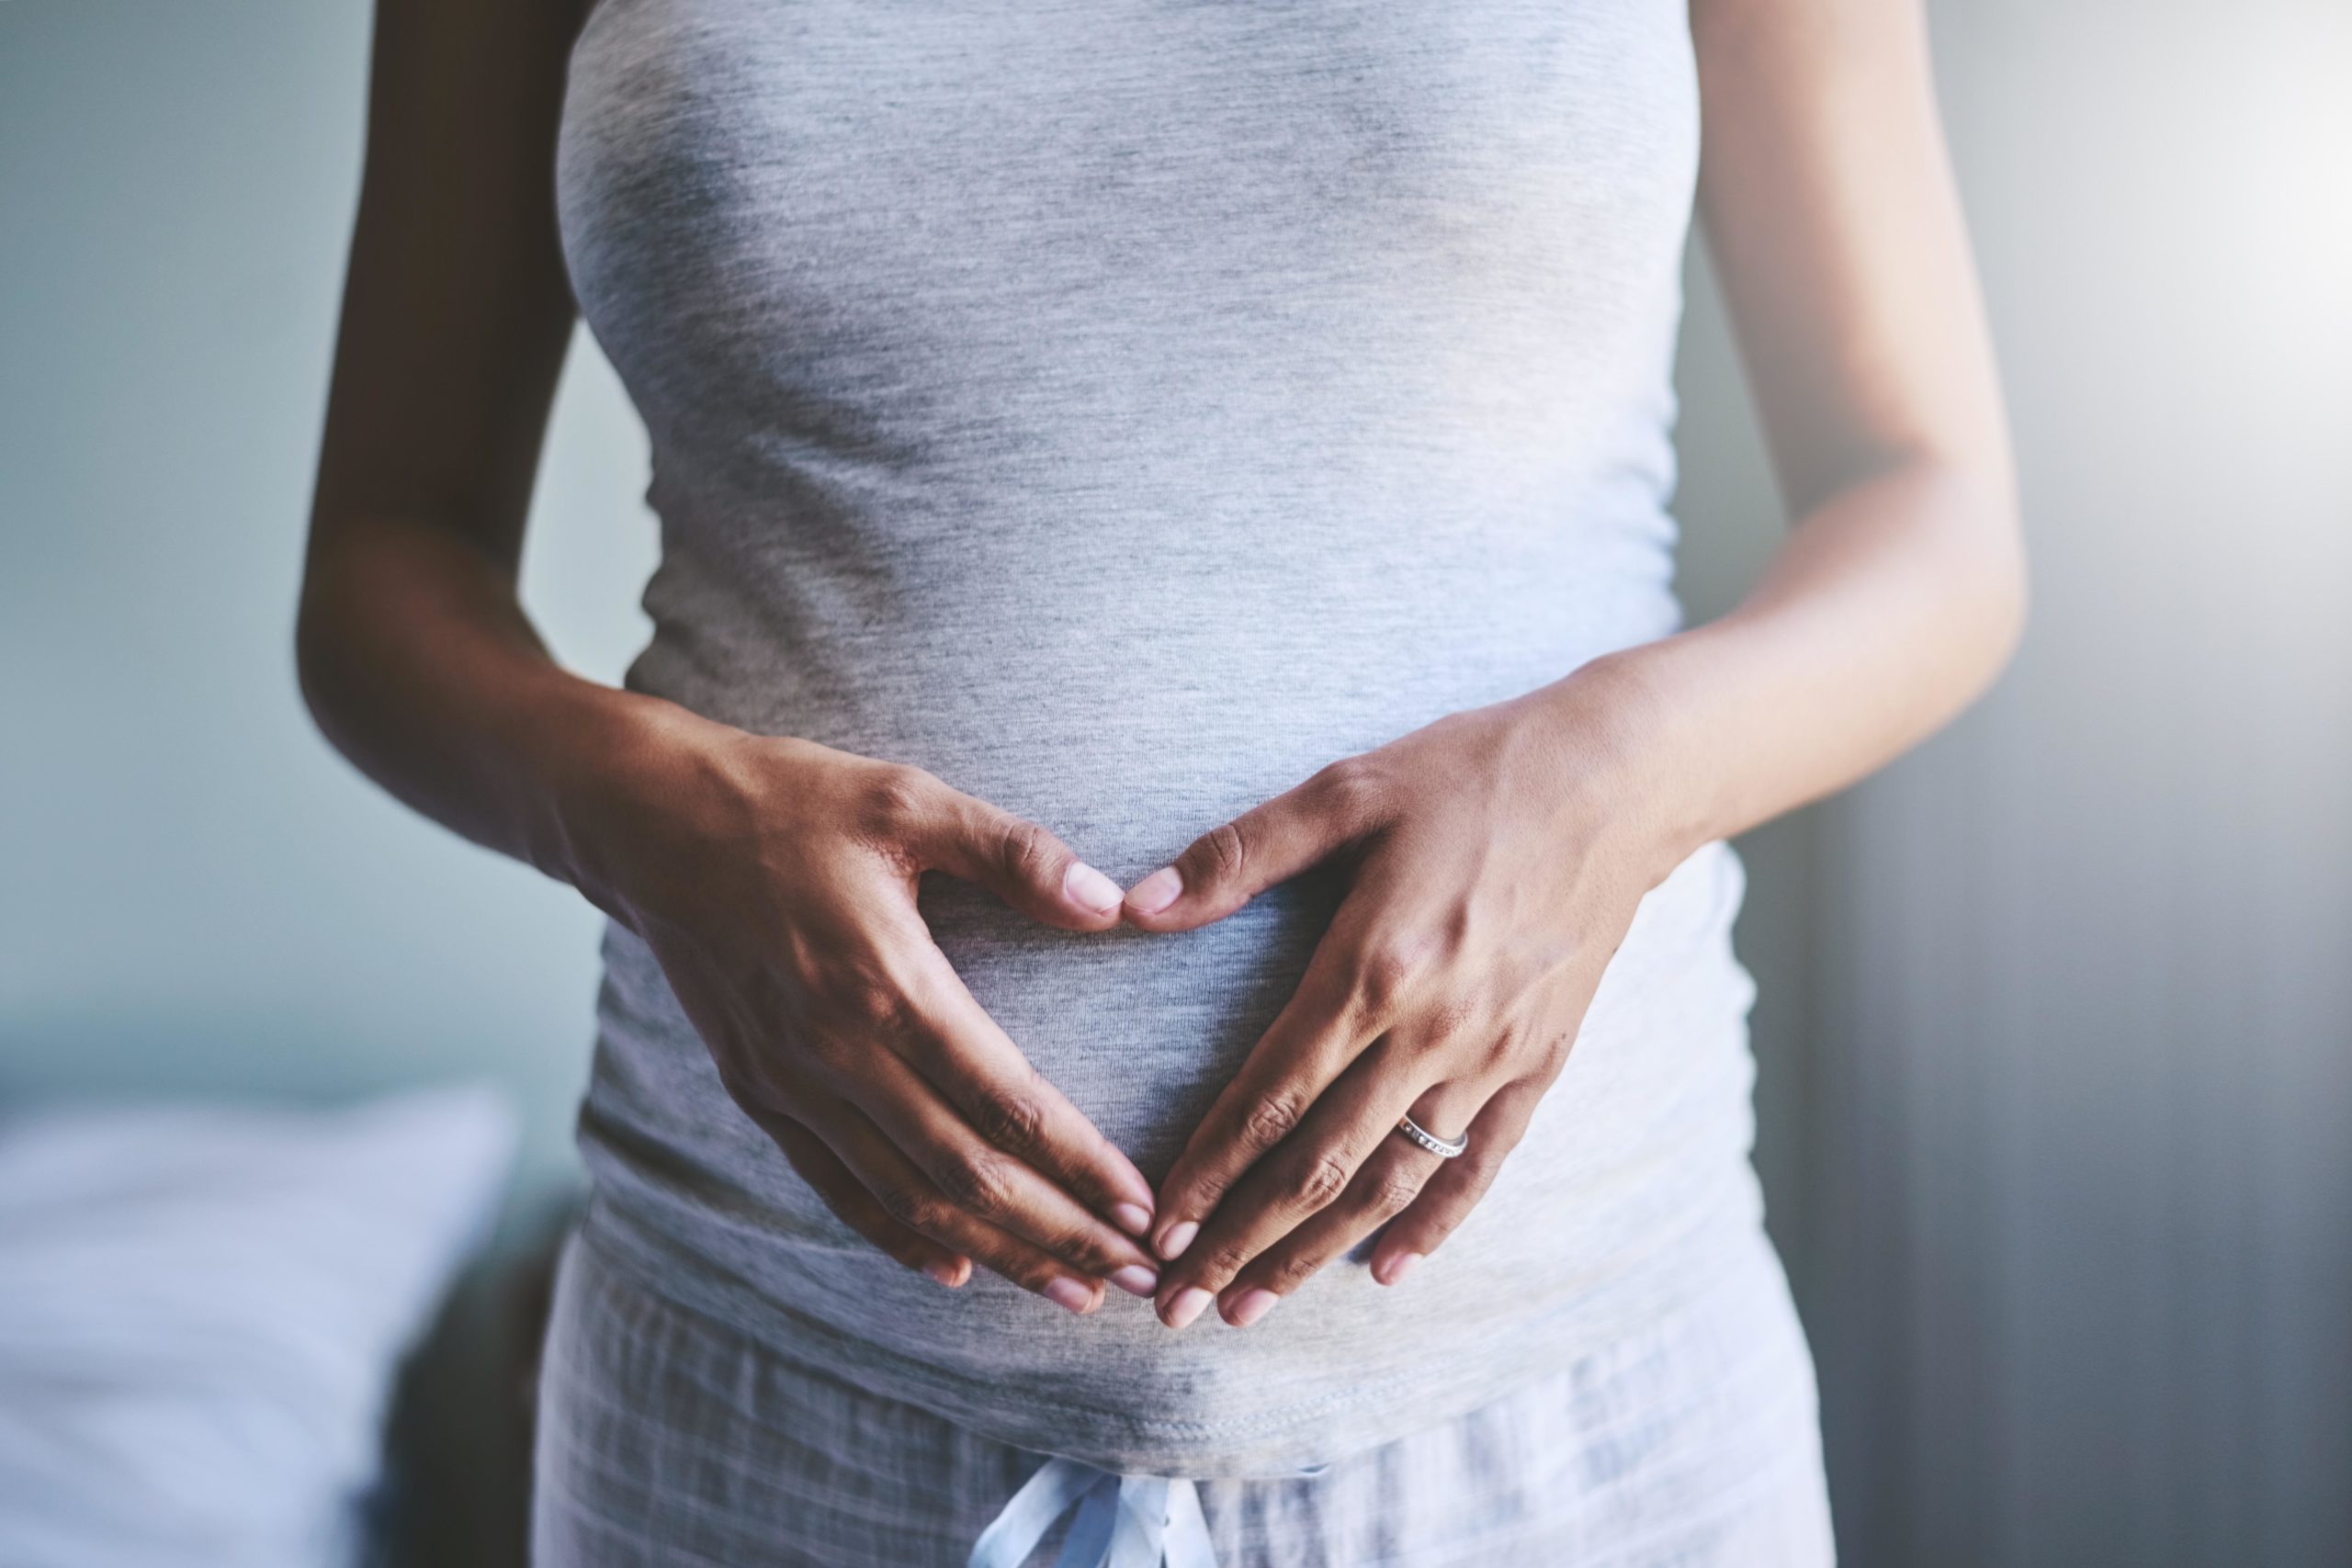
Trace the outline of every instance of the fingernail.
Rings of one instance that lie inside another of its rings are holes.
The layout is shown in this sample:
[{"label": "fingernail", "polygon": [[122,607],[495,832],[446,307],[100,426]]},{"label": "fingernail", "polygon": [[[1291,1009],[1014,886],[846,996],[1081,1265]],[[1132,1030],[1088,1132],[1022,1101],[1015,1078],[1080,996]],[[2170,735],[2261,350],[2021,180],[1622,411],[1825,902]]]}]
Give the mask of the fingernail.
[{"label": "fingernail", "polygon": [[1162,1233],[1158,1244],[1158,1249],[1164,1260],[1173,1261],[1182,1254],[1197,1234],[1199,1227],[1197,1222],[1182,1221],[1170,1225]]},{"label": "fingernail", "polygon": [[961,1270],[956,1264],[941,1261],[933,1261],[923,1266],[922,1271],[943,1286],[952,1289],[958,1287]]},{"label": "fingernail", "polygon": [[1149,1211],[1134,1203],[1122,1202],[1113,1205],[1110,1215],[1119,1226],[1132,1235],[1142,1236],[1148,1231],[1151,1216]]},{"label": "fingernail", "polygon": [[1119,908],[1122,899],[1121,890],[1107,875],[1082,862],[1073,861],[1064,878],[1064,892],[1073,901],[1096,914],[1106,914]]},{"label": "fingernail", "polygon": [[1156,1292],[1159,1275],[1153,1270],[1139,1264],[1121,1267],[1108,1276],[1110,1282],[1129,1294],[1141,1298],[1148,1298]]},{"label": "fingernail", "polygon": [[1173,903],[1182,891],[1182,874],[1172,866],[1155,871],[1125,894],[1125,903],[1136,912],[1147,915],[1158,914]]},{"label": "fingernail", "polygon": [[1200,1287],[1187,1287],[1178,1292],[1168,1304],[1164,1315],[1165,1324],[1171,1329],[1182,1329],[1198,1318],[1213,1299],[1211,1292]]},{"label": "fingernail", "polygon": [[1261,1288],[1249,1291],[1235,1302],[1227,1315],[1227,1322],[1233,1326],[1246,1328],[1260,1320],[1278,1303],[1279,1298],[1271,1291]]},{"label": "fingernail", "polygon": [[1067,1277],[1052,1280],[1041,1292],[1049,1300],[1075,1314],[1085,1314],[1094,1305],[1093,1292],[1077,1280]]},{"label": "fingernail", "polygon": [[1378,1275],[1380,1282],[1385,1285],[1394,1285],[1422,1260],[1423,1255],[1414,1252],[1405,1252],[1387,1261]]}]

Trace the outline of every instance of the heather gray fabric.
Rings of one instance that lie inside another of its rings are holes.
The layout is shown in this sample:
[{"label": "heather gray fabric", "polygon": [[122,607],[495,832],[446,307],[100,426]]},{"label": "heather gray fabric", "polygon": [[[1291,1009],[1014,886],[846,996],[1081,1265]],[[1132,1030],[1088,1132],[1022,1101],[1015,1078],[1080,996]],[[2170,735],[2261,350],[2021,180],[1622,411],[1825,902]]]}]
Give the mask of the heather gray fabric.
[{"label": "heather gray fabric", "polygon": [[[1673,629],[1669,369],[1698,135],[1686,17],[1662,0],[1461,0],[1419,6],[1340,0],[603,0],[576,48],[558,175],[565,244],[582,310],[648,422],[665,557],[645,596],[657,629],[630,682],[726,722],[910,762],[1046,825],[1122,882],[1324,763]],[[1382,1291],[1358,1262],[1335,1266],[1246,1334],[1211,1321],[1171,1335],[1125,1296],[1082,1321],[991,1279],[953,1294],[877,1256],[835,1222],[729,1100],[648,952],[615,929],[582,1134],[607,1250],[672,1298],[764,1336],[839,1378],[1006,1441],[1123,1469],[1195,1476],[1274,1474],[1466,1412],[1671,1310],[1756,1234],[1745,1017],[1753,988],[1728,944],[1742,874],[1728,846],[1707,845],[1647,899],[1557,1087],[1482,1210],[1405,1288]],[[960,885],[926,886],[925,912],[972,990],[1046,1072],[1155,1179],[1295,981],[1330,908],[1330,889],[1308,878],[1197,934],[1075,936],[1035,928]]]}]

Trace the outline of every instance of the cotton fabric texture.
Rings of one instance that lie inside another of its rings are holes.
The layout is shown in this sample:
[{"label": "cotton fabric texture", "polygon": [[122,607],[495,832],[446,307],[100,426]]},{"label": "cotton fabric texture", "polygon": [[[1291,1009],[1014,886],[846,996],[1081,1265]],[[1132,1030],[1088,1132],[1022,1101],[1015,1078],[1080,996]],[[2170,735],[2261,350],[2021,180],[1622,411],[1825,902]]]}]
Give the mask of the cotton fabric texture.
[{"label": "cotton fabric texture", "polygon": [[[1758,1243],[1727,1263],[1717,1287],[1644,1330],[1534,1380],[1496,1404],[1338,1461],[1318,1476],[1197,1484],[1218,1568],[1825,1568],[1832,1558],[1809,1360],[1773,1257]],[[984,1527],[1045,1461],[915,1407],[861,1392],[765,1342],[674,1305],[603,1256],[594,1227],[564,1258],[549,1337],[535,1496],[535,1561],[549,1568],[958,1568]],[[1064,1540],[1056,1529],[1027,1560],[1051,1564]]]},{"label": "cotton fabric texture", "polygon": [[[1674,630],[1670,371],[1699,133],[1687,17],[1664,0],[1474,0],[1419,7],[1345,0],[602,0],[575,48],[557,169],[563,245],[583,313],[647,421],[664,556],[644,598],[655,630],[628,681],[724,723],[910,763],[1051,828],[1123,884],[1326,763]],[[1401,1290],[1376,1287],[1360,1258],[1333,1265],[1246,1334],[1213,1323],[1172,1335],[1125,1297],[1080,1320],[988,1276],[953,1293],[881,1257],[837,1222],[732,1103],[647,948],[613,927],[581,1143],[595,1181],[599,1255],[667,1300],[800,1368],[855,1411],[906,1411],[908,1437],[838,1473],[909,1475],[954,1453],[975,1507],[1024,1450],[1138,1474],[1261,1480],[1412,1438],[1638,1342],[1730,1279],[1759,1243],[1745,1017],[1754,990],[1729,942],[1743,871],[1721,842],[1701,848],[1644,901],[1558,1082],[1481,1209]],[[1297,982],[1340,889],[1309,875],[1197,933],[1074,935],[1038,928],[968,886],[926,878],[922,913],[978,999],[1082,1111],[1156,1179]]]}]

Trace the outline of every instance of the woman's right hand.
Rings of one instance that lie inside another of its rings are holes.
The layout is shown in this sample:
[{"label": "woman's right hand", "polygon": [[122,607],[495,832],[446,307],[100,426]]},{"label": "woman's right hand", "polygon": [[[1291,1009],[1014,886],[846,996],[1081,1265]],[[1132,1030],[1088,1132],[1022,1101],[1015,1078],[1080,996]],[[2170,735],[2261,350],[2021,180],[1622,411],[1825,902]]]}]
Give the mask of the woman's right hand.
[{"label": "woman's right hand", "polygon": [[671,711],[565,812],[565,858],[582,891],[648,942],[712,1056],[726,1089],[842,1222],[891,1257],[952,1287],[964,1283],[973,1260],[1076,1313],[1099,1307],[1105,1280],[1140,1297],[1154,1293],[1156,1265],[1136,1239],[1149,1228],[1153,1190],[1135,1166],[1033,1066],[967,992],[916,909],[918,878],[931,869],[983,886],[1031,918],[1076,932],[1116,926],[1122,890],[1043,829],[951,788],[923,770],[870,760],[801,740],[757,737]]}]

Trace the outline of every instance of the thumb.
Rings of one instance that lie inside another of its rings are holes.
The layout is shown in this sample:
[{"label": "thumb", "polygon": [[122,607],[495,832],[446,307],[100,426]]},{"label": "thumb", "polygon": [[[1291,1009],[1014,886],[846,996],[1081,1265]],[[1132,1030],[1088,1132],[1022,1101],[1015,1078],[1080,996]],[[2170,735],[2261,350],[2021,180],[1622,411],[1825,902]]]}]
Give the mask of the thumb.
[{"label": "thumb", "polygon": [[1351,814],[1341,808],[1340,792],[1318,775],[1196,839],[1172,863],[1138,881],[1125,895],[1125,916],[1134,924],[1158,932],[1192,930],[1231,915],[1261,892],[1304,873],[1347,845],[1355,836]]},{"label": "thumb", "polygon": [[988,888],[1011,907],[1044,923],[1066,930],[1100,931],[1118,924],[1122,892],[1107,875],[1082,862],[1062,840],[1039,825],[941,784],[930,809],[922,813],[925,826],[910,836],[908,846],[923,865]]}]

